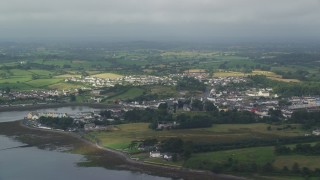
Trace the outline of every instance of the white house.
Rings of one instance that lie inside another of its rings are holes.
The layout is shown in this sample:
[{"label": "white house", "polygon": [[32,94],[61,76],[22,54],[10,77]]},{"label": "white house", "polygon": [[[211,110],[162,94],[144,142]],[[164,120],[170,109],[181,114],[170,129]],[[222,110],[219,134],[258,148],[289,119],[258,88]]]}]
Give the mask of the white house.
[{"label": "white house", "polygon": [[162,156],[160,152],[158,151],[151,151],[150,153],[150,157],[153,158],[161,158]]},{"label": "white house", "polygon": [[163,157],[165,160],[172,160],[172,155],[170,154],[164,154]]},{"label": "white house", "polygon": [[29,112],[27,116],[27,119],[36,120],[40,118],[39,113],[35,112]]},{"label": "white house", "polygon": [[313,130],[312,133],[312,134],[316,136],[320,136],[320,130],[318,128],[317,130]]}]

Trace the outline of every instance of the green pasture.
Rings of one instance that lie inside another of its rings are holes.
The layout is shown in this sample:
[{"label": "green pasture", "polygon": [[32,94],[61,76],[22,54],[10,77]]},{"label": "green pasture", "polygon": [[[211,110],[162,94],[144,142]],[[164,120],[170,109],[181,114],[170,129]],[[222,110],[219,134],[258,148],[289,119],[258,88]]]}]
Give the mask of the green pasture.
[{"label": "green pasture", "polygon": [[136,87],[134,87],[129,89],[124,92],[122,92],[118,94],[114,95],[109,98],[107,98],[107,101],[116,100],[121,99],[119,100],[132,99],[138,97],[142,95],[144,91],[143,89]]},{"label": "green pasture", "polygon": [[101,73],[99,74],[94,74],[90,76],[93,77],[94,77],[106,79],[116,79],[124,77],[123,76],[118,74],[112,73]]},{"label": "green pasture", "polygon": [[274,162],[274,166],[277,168],[281,169],[285,166],[288,166],[286,167],[291,168],[292,167],[294,163],[298,163],[300,167],[300,168],[307,167],[313,170],[317,168],[320,168],[320,156],[316,156],[300,155],[280,155],[282,156],[277,156],[277,157]]},{"label": "green pasture", "polygon": [[227,163],[229,159],[232,159],[238,161],[238,163],[242,163],[246,164],[255,163],[261,166],[269,162],[271,163],[275,160],[276,156],[273,151],[273,147],[257,147],[255,148],[248,148],[231,150],[223,151],[218,151],[214,152],[204,153],[193,154],[191,158],[186,161],[184,165],[187,167],[194,168],[198,169],[197,168],[201,167],[201,164],[205,162],[213,164],[223,164]]},{"label": "green pasture", "polygon": [[46,70],[35,69],[33,70],[27,70],[33,74],[35,74],[41,76],[48,76],[53,74],[55,72],[53,72]]},{"label": "green pasture", "polygon": [[36,88],[47,87],[48,85],[52,85],[58,83],[62,81],[62,79],[50,78],[52,79],[40,79],[32,80],[25,83],[31,86]]},{"label": "green pasture", "polygon": [[[98,140],[106,147],[111,147],[126,145],[130,144],[131,141],[138,140],[143,140],[149,138],[156,138],[160,140],[176,137],[180,138],[184,140],[189,140],[198,143],[204,143],[227,142],[235,142],[241,140],[256,138],[263,138],[286,137],[304,135],[299,125],[297,129],[291,130],[286,130],[282,132],[277,130],[268,131],[267,128],[270,125],[261,123],[255,124],[228,124],[214,125],[210,128],[187,129],[177,130],[173,130],[155,131],[148,128],[149,123],[132,123],[130,124],[123,124],[117,126],[117,130],[110,131],[92,132],[88,134],[90,137],[94,136]],[[271,128],[282,127],[280,126],[275,126]]]},{"label": "green pasture", "polygon": [[49,85],[48,88],[51,89],[62,90],[77,89],[85,86],[79,83],[67,83],[60,81],[60,82],[53,84]]}]

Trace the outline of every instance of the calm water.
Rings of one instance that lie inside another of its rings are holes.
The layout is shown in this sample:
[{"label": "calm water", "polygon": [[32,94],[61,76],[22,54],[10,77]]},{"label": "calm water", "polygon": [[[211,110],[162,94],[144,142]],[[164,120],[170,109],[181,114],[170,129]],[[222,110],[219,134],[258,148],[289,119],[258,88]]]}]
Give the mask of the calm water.
[{"label": "calm water", "polygon": [[[71,107],[53,108],[44,109],[34,110],[31,111],[37,111],[56,112],[60,112],[64,113],[73,114],[80,112],[87,112],[96,110],[100,110],[98,109],[88,107],[76,106],[75,107]],[[0,122],[4,122],[20,120],[24,118],[30,111],[31,110],[28,110],[24,111],[16,111],[4,112],[0,112]]]},{"label": "calm water", "polygon": [[[52,151],[42,150],[35,147],[19,147],[25,145],[20,142],[18,142],[10,138],[0,135],[0,180],[68,180],[89,180],[87,179],[94,180],[163,180],[168,178],[152,176],[144,174],[127,171],[111,170],[95,167],[79,167],[75,164],[79,162],[85,161],[85,158],[81,155],[72,154]],[[22,119],[29,111],[19,111],[15,112],[0,112],[0,122],[12,121]],[[66,108],[50,109],[46,109],[46,111],[58,111],[70,113],[93,110],[93,108],[83,107],[64,107]]]}]

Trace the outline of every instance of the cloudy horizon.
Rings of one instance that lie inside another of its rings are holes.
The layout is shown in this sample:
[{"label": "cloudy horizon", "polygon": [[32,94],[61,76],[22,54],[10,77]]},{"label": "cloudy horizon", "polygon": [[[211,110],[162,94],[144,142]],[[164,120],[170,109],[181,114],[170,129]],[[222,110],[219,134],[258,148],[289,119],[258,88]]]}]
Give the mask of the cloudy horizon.
[{"label": "cloudy horizon", "polygon": [[146,40],[169,39],[177,40],[232,39],[250,38],[265,39],[320,39],[320,34],[320,0],[297,0],[293,1],[285,0],[278,1],[274,0],[163,0],[72,0],[65,1],[59,0],[52,1],[46,0],[1,0],[0,5],[0,39],[29,38],[73,38],[96,39]]}]

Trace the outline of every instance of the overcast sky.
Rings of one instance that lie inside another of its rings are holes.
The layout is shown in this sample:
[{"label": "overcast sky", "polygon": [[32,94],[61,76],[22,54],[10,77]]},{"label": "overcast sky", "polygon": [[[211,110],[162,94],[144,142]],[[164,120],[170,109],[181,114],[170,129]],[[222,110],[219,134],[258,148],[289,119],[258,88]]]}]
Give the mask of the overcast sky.
[{"label": "overcast sky", "polygon": [[0,0],[0,39],[21,38],[79,38],[92,39],[96,38],[106,39],[151,40],[164,39],[181,40],[247,38],[278,39],[320,39],[320,0]]}]

